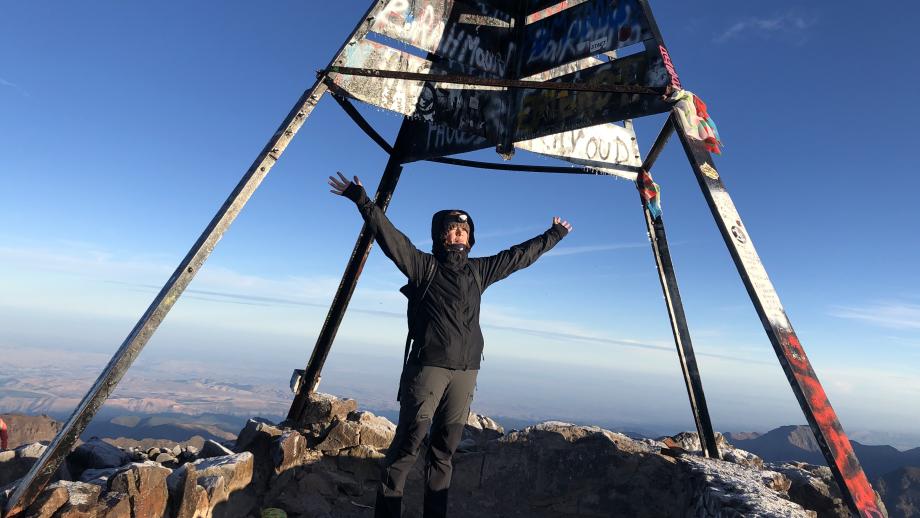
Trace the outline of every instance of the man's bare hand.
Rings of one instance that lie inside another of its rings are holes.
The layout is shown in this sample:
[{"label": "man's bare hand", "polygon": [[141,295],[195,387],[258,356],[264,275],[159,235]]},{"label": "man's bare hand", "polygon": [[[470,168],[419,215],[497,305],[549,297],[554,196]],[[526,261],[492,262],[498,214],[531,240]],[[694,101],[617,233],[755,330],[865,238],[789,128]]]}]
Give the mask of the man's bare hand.
[{"label": "man's bare hand", "polygon": [[553,220],[553,224],[559,224],[563,226],[568,232],[572,232],[573,228],[571,224],[564,220],[559,217],[554,217]]},{"label": "man's bare hand", "polygon": [[[348,180],[341,172],[337,172],[339,179],[329,175],[329,185],[333,188],[329,191],[334,194],[343,195],[344,191],[351,185],[352,181]],[[357,176],[353,176],[353,182],[359,186],[363,186],[360,180]]]}]

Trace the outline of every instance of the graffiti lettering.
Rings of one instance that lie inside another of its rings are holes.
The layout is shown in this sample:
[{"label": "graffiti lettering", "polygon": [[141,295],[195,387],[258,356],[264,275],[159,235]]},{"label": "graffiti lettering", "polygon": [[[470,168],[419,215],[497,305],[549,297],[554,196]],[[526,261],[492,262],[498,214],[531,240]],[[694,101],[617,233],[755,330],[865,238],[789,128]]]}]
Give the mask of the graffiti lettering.
[{"label": "graffiti lettering", "polygon": [[468,5],[450,0],[391,0],[372,26],[374,31],[450,60],[461,66],[471,66],[494,75],[503,76],[506,72],[515,49],[509,28],[495,25],[474,25],[469,23],[471,17],[455,16],[452,10],[478,8],[483,19],[506,20],[507,15],[481,4]]},{"label": "graffiti lettering", "polygon": [[[514,52],[515,46],[512,42],[503,42],[498,46],[504,49],[503,54],[488,48],[496,45],[496,41],[485,41],[482,35],[471,32],[463,25],[452,25],[446,32],[439,46],[434,52],[455,62],[462,65],[472,66],[500,77],[505,76],[510,61]],[[485,30],[480,34],[488,34]]]},{"label": "graffiti lettering", "polygon": [[647,20],[637,0],[623,0],[616,2],[593,0],[575,6],[526,26],[525,46],[522,50],[525,62],[523,75],[530,75],[593,54],[605,52],[633,44],[651,37]]},{"label": "graffiti lettering", "polygon": [[[616,171],[616,166],[626,165],[636,167],[642,164],[630,150],[630,144],[635,136],[631,129],[612,124],[601,124],[518,142],[514,145],[521,149],[589,166],[632,179],[636,176],[634,171]],[[609,168],[602,165],[609,164]]]},{"label": "graffiti lettering", "polygon": [[[524,140],[598,124],[602,122],[615,121],[670,110],[669,104],[657,98],[608,92],[581,92],[526,90],[523,94],[516,115],[515,140]],[[592,82],[600,84],[630,84],[657,85],[651,81],[666,74],[659,59],[649,60],[650,54],[657,58],[657,54],[639,53],[556,78],[557,81]]]},{"label": "graffiti lettering", "polygon": [[479,136],[472,134],[440,124],[427,124],[426,150],[449,148],[455,146],[462,146],[471,144],[476,142],[482,140]]},{"label": "graffiti lettering", "polygon": [[668,53],[664,46],[659,45],[659,49],[661,54],[665,69],[666,69],[670,77],[670,82],[673,87],[677,89],[682,89],[682,87],[675,69]]}]

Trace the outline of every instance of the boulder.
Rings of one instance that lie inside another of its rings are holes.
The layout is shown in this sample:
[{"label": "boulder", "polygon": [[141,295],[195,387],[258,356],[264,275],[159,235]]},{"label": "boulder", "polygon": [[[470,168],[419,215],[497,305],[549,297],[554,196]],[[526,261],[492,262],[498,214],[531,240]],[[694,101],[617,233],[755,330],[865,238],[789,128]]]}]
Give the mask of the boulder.
[{"label": "boulder", "polygon": [[175,456],[168,452],[162,452],[155,456],[152,460],[157,463],[169,467],[176,467],[178,464],[177,460]]},{"label": "boulder", "polygon": [[314,393],[309,395],[302,418],[299,425],[306,425],[326,423],[333,421],[334,419],[345,420],[349,413],[357,410],[357,402],[352,399],[341,399],[331,395],[322,393]]},{"label": "boulder", "polygon": [[376,415],[367,411],[357,411],[349,414],[347,420],[358,424],[359,444],[375,448],[382,449],[388,448],[395,434],[396,425],[384,417]]},{"label": "boulder", "polygon": [[67,460],[75,474],[81,473],[87,469],[97,469],[114,468],[129,464],[132,460],[130,455],[121,449],[95,437],[79,446],[67,456]]},{"label": "boulder", "polygon": [[109,479],[123,469],[119,468],[86,469],[79,477],[79,481],[99,485],[103,490],[108,489]]},{"label": "boulder", "polygon": [[225,446],[213,440],[208,439],[204,444],[198,456],[199,459],[202,459],[214,457],[220,457],[234,454],[234,452]]},{"label": "boulder", "polygon": [[208,512],[205,518],[210,518],[213,512],[214,508],[222,504],[226,503],[229,498],[229,494],[224,477],[220,475],[210,475],[206,476],[199,476],[197,484],[204,489],[208,500]]},{"label": "boulder", "polygon": [[788,463],[767,463],[766,468],[784,475],[790,483],[786,491],[789,498],[806,508],[817,512],[820,517],[849,517],[850,514],[847,507],[843,501],[837,484],[830,469],[826,466],[818,466],[801,462],[790,462]]},{"label": "boulder", "polygon": [[288,430],[279,436],[272,442],[271,451],[271,456],[275,473],[279,474],[302,463],[307,446],[307,442],[303,435],[296,431]]},{"label": "boulder", "polygon": [[[375,482],[379,481],[382,467],[382,462],[385,457],[384,454],[373,448],[366,445],[357,445],[357,446],[341,450],[335,459],[338,470],[353,477],[359,487],[363,487],[367,481]],[[363,491],[359,489],[355,494],[357,497]]]},{"label": "boulder", "polygon": [[114,475],[110,480],[109,490],[128,495],[131,511],[131,518],[161,518],[166,510],[168,501],[167,478],[172,471],[167,468],[163,467],[154,462],[149,461],[143,464],[137,463],[131,464],[129,468]]},{"label": "boulder", "polygon": [[96,518],[131,518],[131,503],[130,498],[127,494],[109,491],[102,495],[97,503],[95,510],[95,514]]},{"label": "boulder", "polygon": [[170,515],[175,518],[194,518],[198,510],[199,498],[197,490],[197,473],[194,466],[190,464],[185,464],[172,472],[167,478],[168,500],[168,506],[170,510]]},{"label": "boulder", "polygon": [[686,480],[691,484],[693,496],[692,506],[687,515],[694,516],[778,516],[792,518],[814,518],[818,515],[812,510],[807,510],[800,505],[787,499],[775,487],[789,487],[787,482],[781,482],[782,474],[761,472],[728,462],[687,455],[681,457],[681,464],[687,471]]},{"label": "boulder", "polygon": [[46,487],[38,496],[35,500],[27,509],[25,515],[28,518],[46,518],[51,516],[67,502],[69,498],[69,492],[65,484],[61,482],[55,482]]},{"label": "boulder", "polygon": [[[723,434],[715,432],[716,443],[722,460],[754,468],[762,468],[764,464],[762,459],[758,456],[750,452],[736,448],[726,440]],[[697,455],[702,455],[702,449],[699,435],[695,432],[682,432],[673,436],[661,438],[660,441],[663,445],[675,453],[685,452]]]},{"label": "boulder", "polygon": [[498,423],[489,417],[470,412],[467,420],[466,427],[470,430],[474,432],[484,433],[494,438],[504,435],[504,428]]},{"label": "boulder", "polygon": [[0,487],[17,480],[25,475],[45,450],[46,446],[39,443],[33,443],[22,445],[12,450],[8,450],[0,452]]},{"label": "boulder", "polygon": [[461,451],[473,451],[479,449],[489,441],[497,439],[504,435],[504,428],[491,418],[470,412],[465,426],[463,432],[462,440],[458,449]]},{"label": "boulder", "polygon": [[360,444],[360,425],[352,421],[342,420],[336,419],[326,435],[325,439],[314,448],[320,450],[327,454],[334,454],[343,449],[353,447]]},{"label": "boulder", "polygon": [[[200,486],[202,477],[209,477],[222,476],[228,492],[232,492],[246,488],[252,479],[253,472],[254,456],[249,451],[220,457],[201,459],[192,463],[198,475]],[[214,506],[213,500],[210,506]]]},{"label": "boulder", "polygon": [[264,444],[266,449],[271,441],[282,434],[282,430],[270,423],[260,419],[249,419],[244,427],[240,432],[236,441],[235,449],[239,452],[246,451],[253,451],[254,447],[259,443]]},{"label": "boulder", "polygon": [[27,509],[26,516],[33,518],[50,518],[53,514],[54,518],[64,518],[93,517],[97,515],[96,510],[102,489],[98,485],[81,482],[59,481],[49,485],[38,497],[34,503]]}]

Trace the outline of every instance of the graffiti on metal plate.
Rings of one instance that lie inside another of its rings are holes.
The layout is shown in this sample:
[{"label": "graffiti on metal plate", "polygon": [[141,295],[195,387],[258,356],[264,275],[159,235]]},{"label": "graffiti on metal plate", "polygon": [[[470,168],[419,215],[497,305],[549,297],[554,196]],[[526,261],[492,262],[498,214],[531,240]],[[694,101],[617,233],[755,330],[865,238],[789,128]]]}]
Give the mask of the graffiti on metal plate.
[{"label": "graffiti on metal plate", "polygon": [[[442,123],[459,130],[494,139],[503,134],[507,110],[507,100],[503,90],[483,87],[450,88],[436,83],[338,74],[332,74],[334,82],[350,96],[358,100],[417,119]],[[345,66],[428,73],[439,73],[434,64],[418,57],[381,44],[365,40],[353,46],[346,55]]]},{"label": "graffiti on metal plate", "polygon": [[441,124],[422,120],[410,119],[404,122],[406,129],[413,138],[408,139],[400,157],[403,163],[460,153],[481,149],[495,145],[495,141]]},{"label": "graffiti on metal plate", "polygon": [[653,37],[646,16],[637,0],[590,0],[525,26],[524,46],[521,50],[523,75],[531,75],[583,57],[624,47]]},{"label": "graffiti on metal plate", "polygon": [[[523,91],[516,114],[515,140],[519,141],[603,123],[668,111],[671,106],[657,96],[603,92],[578,92],[529,89]],[[557,78],[553,81],[570,82],[656,86],[666,86],[667,74],[657,53],[650,52],[631,55]]]},{"label": "graffiti on metal plate", "polygon": [[602,124],[514,143],[518,148],[584,165],[588,165],[599,170],[634,180],[636,176],[634,172],[616,168],[623,165],[637,167],[641,166],[641,162],[632,151],[635,135],[631,130],[614,124]]},{"label": "graffiti on metal plate", "polygon": [[[408,116],[415,116],[419,98],[424,87],[424,82],[336,74],[332,74],[333,81],[355,99]],[[423,59],[378,43],[364,40],[347,48],[344,66],[396,71],[427,73],[431,72],[431,63]]]},{"label": "graffiti on metal plate", "polygon": [[[511,32],[507,22],[509,15],[491,8],[483,2],[451,0],[391,0],[375,20],[372,27],[373,31],[435,54],[463,66],[473,66],[496,76],[505,76],[514,56],[515,46],[511,39]],[[486,26],[475,22],[487,22]]]}]

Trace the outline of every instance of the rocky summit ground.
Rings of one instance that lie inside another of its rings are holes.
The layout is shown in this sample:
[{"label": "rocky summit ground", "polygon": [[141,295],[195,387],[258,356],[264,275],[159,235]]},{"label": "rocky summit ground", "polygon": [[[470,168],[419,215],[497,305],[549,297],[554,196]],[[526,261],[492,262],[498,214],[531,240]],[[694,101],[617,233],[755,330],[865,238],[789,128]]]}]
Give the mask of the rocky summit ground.
[{"label": "rocky summit ground", "polygon": [[[801,463],[766,464],[757,456],[734,447],[719,435],[723,461],[701,457],[698,437],[693,432],[655,440],[639,440],[598,428],[551,421],[508,433],[488,417],[471,414],[455,464],[450,500],[451,517],[849,517],[828,468]],[[380,465],[396,427],[389,420],[357,409],[357,402],[318,393],[311,401],[305,423],[296,428],[252,418],[233,442],[206,441],[201,448],[186,445],[123,449],[98,439],[86,441],[70,454],[53,481],[22,515],[31,518],[206,518],[276,516],[328,518],[371,517]],[[34,442],[0,454],[0,502],[5,500],[45,446]],[[405,502],[407,518],[420,518],[422,483],[421,460],[409,480]]]}]

